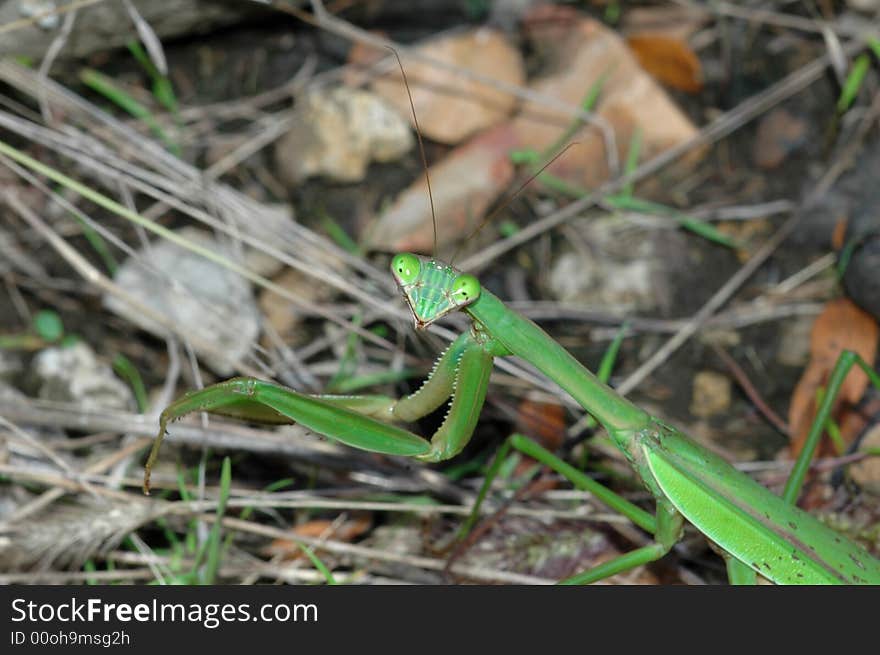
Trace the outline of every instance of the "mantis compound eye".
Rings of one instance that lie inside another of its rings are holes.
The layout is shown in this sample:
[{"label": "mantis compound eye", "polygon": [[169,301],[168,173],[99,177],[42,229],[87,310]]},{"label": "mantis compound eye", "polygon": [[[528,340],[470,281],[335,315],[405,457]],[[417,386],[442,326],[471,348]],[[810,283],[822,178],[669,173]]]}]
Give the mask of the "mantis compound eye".
[{"label": "mantis compound eye", "polygon": [[480,283],[474,275],[464,274],[457,277],[453,283],[451,295],[457,305],[468,304],[474,301],[479,297],[481,289]]},{"label": "mantis compound eye", "polygon": [[410,253],[401,253],[394,256],[391,263],[391,269],[398,282],[402,284],[411,284],[417,280],[421,271],[421,263],[418,257]]}]

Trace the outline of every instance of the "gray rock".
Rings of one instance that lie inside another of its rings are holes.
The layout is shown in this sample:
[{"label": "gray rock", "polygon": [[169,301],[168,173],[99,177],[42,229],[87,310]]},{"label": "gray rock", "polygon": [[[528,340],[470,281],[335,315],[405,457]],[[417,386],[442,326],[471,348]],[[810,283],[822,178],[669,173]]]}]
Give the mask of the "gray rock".
[{"label": "gray rock", "polygon": [[134,406],[133,396],[129,387],[116,377],[109,365],[98,360],[93,350],[85,343],[80,341],[70,347],[54,347],[45,349],[36,356],[33,364],[35,373],[39,380],[39,396],[45,399],[63,402],[75,402],[85,410],[116,409],[130,411]]},{"label": "gray rock", "polygon": [[559,300],[604,310],[619,312],[648,311],[665,308],[669,303],[670,273],[668,261],[671,247],[677,239],[671,230],[640,231],[627,227],[627,223],[612,216],[575,223],[590,252],[568,250],[556,258],[551,267],[548,282],[552,294]]},{"label": "gray rock", "polygon": [[306,96],[295,109],[296,115],[292,128],[276,145],[276,159],[282,179],[292,186],[311,176],[323,175],[340,182],[356,182],[362,180],[370,163],[392,161],[407,152],[413,146],[413,137],[408,125],[387,102],[375,94],[360,90],[341,87],[328,91],[317,91]]},{"label": "gray rock", "polygon": [[[234,373],[234,363],[244,356],[258,335],[260,327],[260,316],[249,282],[237,274],[186,249],[165,240],[158,240],[152,244],[149,253],[139,252],[143,259],[151,262],[154,268],[148,269],[136,259],[129,259],[117,271],[115,282],[134,298],[181,325],[184,332],[192,331],[216,346],[214,352],[199,352],[205,362],[222,376]],[[167,333],[166,329],[113,295],[106,294],[103,301],[106,308],[141,328],[163,338]],[[177,234],[201,247],[236,261],[237,257],[229,246],[216,240],[206,232],[186,227]]]}]

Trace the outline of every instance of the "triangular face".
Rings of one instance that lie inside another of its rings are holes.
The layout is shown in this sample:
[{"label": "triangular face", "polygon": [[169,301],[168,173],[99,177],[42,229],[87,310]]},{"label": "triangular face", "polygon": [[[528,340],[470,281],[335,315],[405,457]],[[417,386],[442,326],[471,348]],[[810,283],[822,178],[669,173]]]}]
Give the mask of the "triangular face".
[{"label": "triangular face", "polygon": [[443,316],[469,303],[458,301],[453,294],[453,283],[462,274],[446,263],[430,258],[416,255],[420,265],[418,274],[411,282],[405,282],[395,275],[396,280],[409,305],[413,315],[416,329],[423,329]]}]

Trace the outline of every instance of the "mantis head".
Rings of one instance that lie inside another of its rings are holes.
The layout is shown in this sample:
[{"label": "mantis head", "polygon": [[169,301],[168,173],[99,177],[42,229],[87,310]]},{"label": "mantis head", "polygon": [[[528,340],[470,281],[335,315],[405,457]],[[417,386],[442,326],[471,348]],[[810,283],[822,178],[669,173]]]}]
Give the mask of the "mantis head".
[{"label": "mantis head", "polygon": [[450,265],[435,259],[408,253],[401,253],[394,256],[391,263],[392,273],[412,312],[416,329],[423,329],[450,312],[457,311],[477,300],[480,294],[480,283],[473,275],[461,273]]}]

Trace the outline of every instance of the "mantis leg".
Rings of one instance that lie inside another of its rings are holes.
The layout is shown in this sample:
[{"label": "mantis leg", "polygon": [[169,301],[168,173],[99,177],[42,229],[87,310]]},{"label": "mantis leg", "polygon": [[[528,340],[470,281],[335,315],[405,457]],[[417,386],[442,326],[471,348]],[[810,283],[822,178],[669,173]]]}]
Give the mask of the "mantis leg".
[{"label": "mantis leg", "polygon": [[463,538],[474,524],[483,500],[502,462],[513,448],[541,462],[569,480],[578,488],[589,491],[605,504],[626,516],[635,524],[655,535],[654,543],[613,559],[589,570],[562,581],[563,584],[587,584],[659,559],[669,551],[680,536],[684,517],[666,500],[658,500],[656,517],[645,511],[587,476],[531,440],[515,433],[505,443],[499,451],[485,479],[470,516],[460,532],[459,538]]},{"label": "mantis leg", "polygon": [[[417,392],[399,401],[385,396],[339,396],[302,394],[277,384],[252,378],[235,378],[186,394],[164,410],[160,417],[160,428],[145,466],[144,491],[149,492],[150,475],[169,423],[190,413],[200,411],[264,423],[287,424],[296,422],[318,433],[360,449],[387,454],[413,456],[428,461],[440,461],[456,455],[469,440],[477,421],[486,394],[493,355],[468,332],[459,337],[439,359],[428,379]],[[394,420],[414,420],[431,412],[451,396],[452,400],[447,418],[430,442],[411,432],[389,423]]]},{"label": "mantis leg", "polygon": [[753,569],[734,557],[729,555],[724,557],[729,581],[731,585],[753,585],[757,584],[757,575]]},{"label": "mantis leg", "polygon": [[468,332],[464,336],[465,345],[456,363],[450,407],[444,422],[431,438],[431,450],[425,454],[416,456],[423,461],[434,462],[446,460],[458,454],[470,439],[479,417],[486,396],[494,356],[486,344],[477,343]]},{"label": "mantis leg", "polygon": [[589,584],[657,560],[664,556],[681,537],[684,518],[667,499],[659,499],[657,503],[657,529],[654,535],[655,541],[651,544],[612,559],[593,568],[564,580],[559,584]]},{"label": "mantis leg", "polygon": [[[431,438],[429,452],[415,453],[393,453],[412,455],[425,462],[437,462],[452,458],[462,450],[473,434],[487,393],[493,358],[497,354],[508,354],[494,342],[478,342],[472,333],[466,332],[459,336],[440,357],[425,382],[415,393],[396,401],[382,397],[320,397],[339,406],[361,412],[369,412],[377,418],[410,422],[427,415],[451,399],[448,413],[442,424]],[[351,445],[367,449],[363,444],[347,442]]]}]

